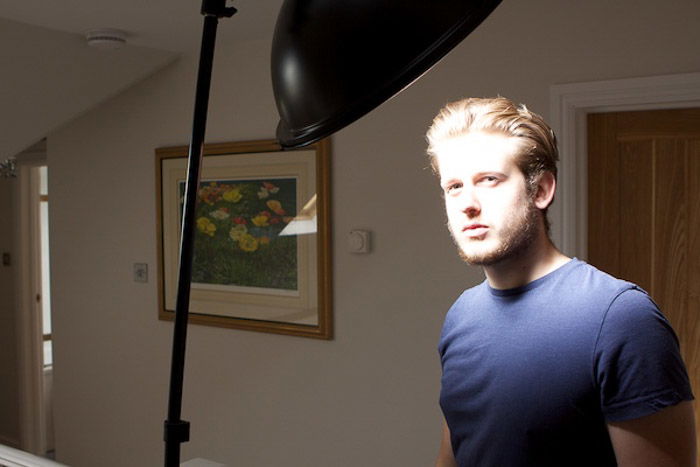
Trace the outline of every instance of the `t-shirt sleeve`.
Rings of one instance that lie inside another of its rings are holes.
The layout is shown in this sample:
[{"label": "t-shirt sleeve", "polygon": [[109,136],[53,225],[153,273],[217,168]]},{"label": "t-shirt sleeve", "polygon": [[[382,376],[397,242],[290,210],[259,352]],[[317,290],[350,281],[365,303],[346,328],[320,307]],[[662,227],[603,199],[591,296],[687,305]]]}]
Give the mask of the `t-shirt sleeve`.
[{"label": "t-shirt sleeve", "polygon": [[678,340],[668,321],[648,295],[639,289],[632,288],[620,293],[612,302],[603,320],[596,345],[594,367],[596,382],[599,388],[603,414],[607,422],[628,420],[646,416],[685,400],[692,400],[693,396],[685,366],[681,357]]}]

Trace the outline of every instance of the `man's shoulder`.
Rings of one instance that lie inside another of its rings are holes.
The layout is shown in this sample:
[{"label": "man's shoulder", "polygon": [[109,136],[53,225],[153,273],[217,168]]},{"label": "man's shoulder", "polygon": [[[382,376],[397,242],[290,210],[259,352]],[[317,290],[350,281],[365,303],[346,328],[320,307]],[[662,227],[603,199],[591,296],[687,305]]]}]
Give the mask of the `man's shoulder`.
[{"label": "man's shoulder", "polygon": [[455,315],[461,314],[465,309],[470,307],[473,308],[477,304],[481,304],[488,296],[488,287],[485,280],[462,291],[460,294],[453,302],[447,311],[446,318],[446,324]]},{"label": "man's shoulder", "polygon": [[484,293],[488,292],[489,288],[486,280],[485,280],[475,285],[466,288],[457,298],[454,303],[456,304],[466,299],[473,299]]},{"label": "man's shoulder", "polygon": [[639,290],[643,293],[645,293],[640,287],[633,283],[616,277],[584,261],[574,258],[569,273],[562,276],[562,284],[567,286],[569,292],[587,295],[603,295],[606,297],[613,298],[624,291],[631,290]]}]

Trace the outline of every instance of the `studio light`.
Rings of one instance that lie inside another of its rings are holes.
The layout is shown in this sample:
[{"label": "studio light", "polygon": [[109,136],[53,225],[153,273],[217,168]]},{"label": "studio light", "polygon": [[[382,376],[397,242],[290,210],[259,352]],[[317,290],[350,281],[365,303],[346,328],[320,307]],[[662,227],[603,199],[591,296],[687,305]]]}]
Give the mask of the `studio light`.
[{"label": "studio light", "polygon": [[387,100],[417,79],[478,26],[499,4],[501,0],[435,0],[431,1],[389,0],[286,0],[280,10],[273,39],[271,72],[274,92],[281,120],[277,129],[277,138],[283,147],[296,147],[312,143],[346,126]]}]

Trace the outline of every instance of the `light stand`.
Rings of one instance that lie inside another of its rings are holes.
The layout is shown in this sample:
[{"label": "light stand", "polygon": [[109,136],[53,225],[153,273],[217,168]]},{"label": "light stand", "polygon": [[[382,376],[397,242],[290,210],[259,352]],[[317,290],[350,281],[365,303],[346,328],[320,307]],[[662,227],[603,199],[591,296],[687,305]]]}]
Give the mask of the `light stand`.
[{"label": "light stand", "polygon": [[[276,136],[284,148],[303,146],[325,137],[349,124],[391,97],[420,76],[469,34],[494,10],[501,0],[434,0],[430,3],[392,0],[284,0],[278,17],[272,47],[272,82],[280,118]],[[197,82],[192,136],[189,151],[186,190],[183,210],[178,281],[174,329],[168,417],[165,423],[165,467],[178,467],[180,462],[180,444],[189,440],[189,422],[180,419],[195,229],[195,210],[199,183],[217,24],[219,18],[232,16],[237,9],[225,7],[225,0],[203,0],[201,11],[205,17]]]},{"label": "light stand", "polygon": [[192,133],[189,150],[187,176],[182,222],[178,282],[174,326],[168,411],[168,417],[164,424],[165,467],[177,467],[180,463],[180,444],[189,440],[189,422],[181,420],[182,393],[183,387],[186,343],[194,244],[195,211],[200,174],[208,108],[208,104],[218,19],[222,17],[231,17],[237,10],[231,7],[225,7],[225,0],[203,0],[201,10],[204,22],[196,91]]}]

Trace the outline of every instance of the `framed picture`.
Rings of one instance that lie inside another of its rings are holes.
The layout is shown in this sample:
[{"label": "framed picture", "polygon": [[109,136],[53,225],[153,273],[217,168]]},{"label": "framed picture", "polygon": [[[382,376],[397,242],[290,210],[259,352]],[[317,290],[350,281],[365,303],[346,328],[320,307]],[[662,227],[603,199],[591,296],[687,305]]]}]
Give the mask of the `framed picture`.
[{"label": "framed picture", "polygon": [[[274,141],[267,140],[205,145],[196,210],[196,227],[189,318],[191,323],[326,339],[332,338],[332,286],[331,273],[329,175],[330,142],[325,140],[298,150],[284,150]],[[188,146],[156,149],[157,221],[159,248],[159,319],[173,320],[176,299],[182,212],[186,179]]]}]

